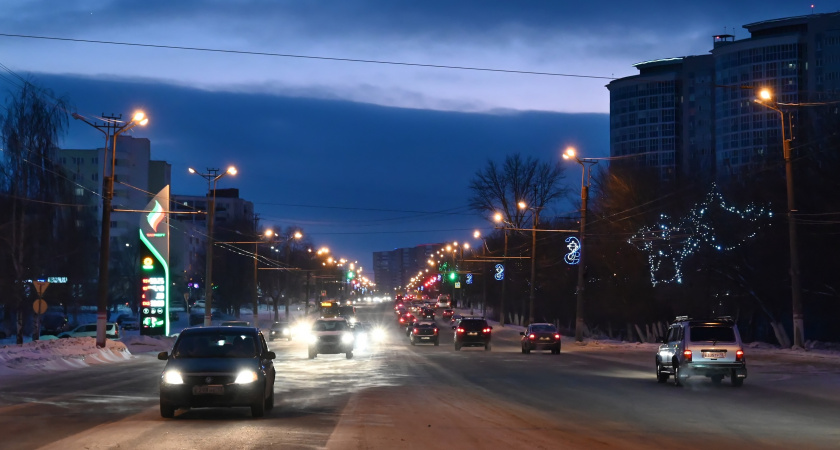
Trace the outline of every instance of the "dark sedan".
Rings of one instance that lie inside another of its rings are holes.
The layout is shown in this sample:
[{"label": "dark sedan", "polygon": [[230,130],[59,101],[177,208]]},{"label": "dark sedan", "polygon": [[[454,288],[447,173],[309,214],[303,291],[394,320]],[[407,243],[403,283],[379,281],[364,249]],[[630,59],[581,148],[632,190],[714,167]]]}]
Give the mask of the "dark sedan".
[{"label": "dark sedan", "polygon": [[250,406],[252,417],[261,417],[274,406],[274,395],[275,369],[272,361],[277,357],[274,352],[269,351],[262,333],[255,327],[215,327],[188,328],[183,330],[175,343],[171,354],[164,352],[159,353],[158,358],[167,361],[160,379],[160,413],[163,418],[172,418],[177,408]]},{"label": "dark sedan", "polygon": [[419,343],[432,343],[437,347],[439,344],[439,330],[435,323],[431,321],[418,321],[409,329],[411,330],[409,336],[411,345],[415,345]]},{"label": "dark sedan", "polygon": [[545,323],[534,323],[529,325],[525,332],[520,332],[521,337],[521,345],[522,353],[529,354],[531,350],[551,350],[551,354],[559,354],[561,349],[561,336],[556,328],[553,324]]},{"label": "dark sedan", "polygon": [[291,327],[288,321],[275,321],[272,326],[269,333],[269,341],[272,341],[276,339],[285,339],[288,341],[292,341],[292,334]]}]

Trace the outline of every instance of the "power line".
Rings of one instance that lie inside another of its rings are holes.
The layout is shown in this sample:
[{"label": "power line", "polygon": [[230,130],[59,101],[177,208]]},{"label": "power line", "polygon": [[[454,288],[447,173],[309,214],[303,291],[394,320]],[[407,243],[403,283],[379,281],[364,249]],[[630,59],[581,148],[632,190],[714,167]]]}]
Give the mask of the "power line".
[{"label": "power line", "polygon": [[549,76],[614,80],[618,78],[613,77],[547,72],[491,68],[418,63],[381,60],[377,60],[307,55],[252,51],[168,45],[97,40],[44,36],[0,33],[0,36],[22,38],[96,44],[128,46],[137,47],[205,52],[276,57],[304,59],[388,65],[418,67],[441,69],[477,71],[516,74]]}]

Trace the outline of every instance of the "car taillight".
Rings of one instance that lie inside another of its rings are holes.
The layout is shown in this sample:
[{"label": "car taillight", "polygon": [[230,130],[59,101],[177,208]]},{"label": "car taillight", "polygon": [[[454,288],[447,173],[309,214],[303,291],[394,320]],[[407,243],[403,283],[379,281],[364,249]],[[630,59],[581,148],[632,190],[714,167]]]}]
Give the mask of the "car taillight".
[{"label": "car taillight", "polygon": [[436,328],[434,328],[434,334],[437,335],[438,333],[438,329]]},{"label": "car taillight", "polygon": [[562,337],[558,334],[555,334],[554,336],[555,340],[560,340],[561,338]]},{"label": "car taillight", "polygon": [[739,349],[740,350],[737,350],[735,354],[736,356],[736,361],[741,362],[744,360],[744,354],[743,350]]},{"label": "car taillight", "polygon": [[536,336],[534,335],[536,334],[530,334],[529,337],[530,340],[534,340]]},{"label": "car taillight", "polygon": [[492,330],[488,327],[489,328],[484,328],[482,331],[482,333],[490,333],[491,331]]},{"label": "car taillight", "polygon": [[405,318],[402,317],[398,320],[402,323],[406,322],[405,321]]},{"label": "car taillight", "polygon": [[460,327],[456,329],[456,333],[460,334],[464,333],[465,330],[462,328]]},{"label": "car taillight", "polygon": [[418,334],[419,333],[419,329],[418,328],[414,328],[413,331],[414,334]]},{"label": "car taillight", "polygon": [[684,350],[683,354],[686,362],[691,362],[692,360],[692,351],[688,349]]}]

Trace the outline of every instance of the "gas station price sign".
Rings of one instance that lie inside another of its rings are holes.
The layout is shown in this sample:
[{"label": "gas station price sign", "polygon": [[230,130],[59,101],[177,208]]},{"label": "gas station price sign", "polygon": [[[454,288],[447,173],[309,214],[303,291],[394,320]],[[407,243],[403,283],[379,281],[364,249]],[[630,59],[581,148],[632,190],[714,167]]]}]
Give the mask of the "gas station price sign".
[{"label": "gas station price sign", "polygon": [[156,269],[160,270],[160,265],[152,256],[143,257],[143,270],[144,272],[141,283],[140,315],[142,335],[163,335],[166,333],[167,311],[167,286],[165,274],[163,273],[156,274]]}]

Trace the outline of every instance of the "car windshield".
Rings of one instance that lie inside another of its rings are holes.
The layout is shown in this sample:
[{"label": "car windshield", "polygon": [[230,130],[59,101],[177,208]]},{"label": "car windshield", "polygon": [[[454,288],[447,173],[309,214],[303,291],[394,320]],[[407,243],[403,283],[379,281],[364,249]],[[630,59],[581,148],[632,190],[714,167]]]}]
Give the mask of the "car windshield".
[{"label": "car windshield", "polygon": [[714,341],[721,342],[733,342],[736,340],[734,330],[731,326],[691,326],[690,337],[692,342]]},{"label": "car windshield", "polygon": [[552,325],[533,325],[532,328],[532,332],[556,332],[556,328]]},{"label": "car windshield", "polygon": [[250,358],[257,355],[257,347],[255,337],[246,333],[216,332],[182,334],[172,353],[178,358]]},{"label": "car windshield", "polygon": [[313,331],[344,331],[346,328],[346,322],[342,321],[318,321],[314,324]]}]

